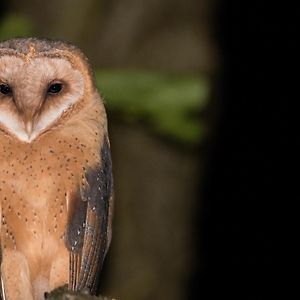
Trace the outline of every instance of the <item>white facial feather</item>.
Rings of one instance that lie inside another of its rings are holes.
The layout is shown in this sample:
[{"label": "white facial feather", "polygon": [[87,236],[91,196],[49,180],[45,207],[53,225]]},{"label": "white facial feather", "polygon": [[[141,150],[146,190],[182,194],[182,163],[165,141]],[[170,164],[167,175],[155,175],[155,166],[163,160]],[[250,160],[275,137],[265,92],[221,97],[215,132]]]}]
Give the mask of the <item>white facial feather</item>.
[{"label": "white facial feather", "polygon": [[67,83],[67,91],[60,94],[48,97],[45,101],[48,101],[46,109],[42,110],[33,127],[31,135],[27,134],[23,121],[15,110],[4,109],[0,107],[0,122],[4,128],[22,141],[30,143],[34,140],[42,133],[57,122],[60,118],[68,109],[82,98],[84,91],[84,80],[82,75],[79,70],[74,69],[67,60],[58,58],[40,58],[32,59],[30,63],[26,63],[19,58],[9,57],[0,57],[0,80],[7,82],[14,81],[14,89],[19,86],[18,97],[24,97],[20,101],[37,102],[33,97],[44,97],[45,89],[45,85],[56,80]]},{"label": "white facial feather", "polygon": [[22,141],[26,142],[30,142],[30,140],[26,132],[25,131],[23,123],[21,121],[16,114],[10,111],[4,110],[0,110],[0,123],[4,125],[5,128],[19,139]]},{"label": "white facial feather", "polygon": [[55,104],[42,114],[40,120],[36,125],[33,132],[34,138],[35,138],[43,131],[61,117],[64,112],[65,112],[73,105],[82,98],[84,90],[84,82],[83,78],[81,74],[78,70],[72,69],[72,73],[68,76],[68,75],[63,76],[67,67],[64,63],[67,63],[71,69],[71,65],[67,62],[65,60],[63,64],[61,59],[51,59],[51,62],[57,66],[55,73],[50,75],[49,78],[53,77],[59,78],[62,76],[69,85],[70,90],[67,94],[62,96],[63,100],[59,101],[58,105]]}]

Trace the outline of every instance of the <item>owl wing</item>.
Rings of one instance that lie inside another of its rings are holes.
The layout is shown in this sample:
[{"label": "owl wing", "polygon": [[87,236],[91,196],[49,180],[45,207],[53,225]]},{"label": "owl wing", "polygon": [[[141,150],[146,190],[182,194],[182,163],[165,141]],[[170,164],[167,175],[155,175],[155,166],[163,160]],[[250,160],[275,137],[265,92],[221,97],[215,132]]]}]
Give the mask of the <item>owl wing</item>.
[{"label": "owl wing", "polygon": [[113,201],[113,186],[111,157],[108,139],[105,135],[101,151],[101,157],[100,164],[95,168],[86,170],[85,176],[86,184],[83,186],[72,196],[70,208],[68,213],[69,217],[68,225],[66,229],[66,244],[70,254],[69,289],[75,291],[86,290],[93,295],[98,293],[100,273],[107,250],[110,242],[111,228],[111,213]]}]

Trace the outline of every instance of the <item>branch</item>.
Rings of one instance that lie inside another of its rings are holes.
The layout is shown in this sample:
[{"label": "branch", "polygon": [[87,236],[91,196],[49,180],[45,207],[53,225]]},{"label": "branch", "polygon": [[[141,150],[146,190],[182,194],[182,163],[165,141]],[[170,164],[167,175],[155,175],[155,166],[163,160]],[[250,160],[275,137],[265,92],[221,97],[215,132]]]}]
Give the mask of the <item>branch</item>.
[{"label": "branch", "polygon": [[81,293],[68,291],[66,286],[64,287],[60,287],[45,295],[45,299],[48,300],[97,300],[116,300],[111,298],[110,298],[102,296],[97,296],[99,297],[88,295],[88,293]]}]

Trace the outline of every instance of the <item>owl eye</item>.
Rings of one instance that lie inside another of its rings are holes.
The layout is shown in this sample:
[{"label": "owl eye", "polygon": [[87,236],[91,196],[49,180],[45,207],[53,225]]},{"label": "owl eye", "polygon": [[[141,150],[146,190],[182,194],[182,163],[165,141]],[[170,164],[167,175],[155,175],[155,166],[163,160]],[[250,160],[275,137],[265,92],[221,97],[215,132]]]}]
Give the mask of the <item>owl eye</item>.
[{"label": "owl eye", "polygon": [[5,95],[11,94],[12,92],[12,90],[9,85],[4,84],[0,84],[0,92]]},{"label": "owl eye", "polygon": [[57,94],[62,90],[63,86],[61,83],[55,83],[51,84],[48,88],[47,93],[52,94]]}]

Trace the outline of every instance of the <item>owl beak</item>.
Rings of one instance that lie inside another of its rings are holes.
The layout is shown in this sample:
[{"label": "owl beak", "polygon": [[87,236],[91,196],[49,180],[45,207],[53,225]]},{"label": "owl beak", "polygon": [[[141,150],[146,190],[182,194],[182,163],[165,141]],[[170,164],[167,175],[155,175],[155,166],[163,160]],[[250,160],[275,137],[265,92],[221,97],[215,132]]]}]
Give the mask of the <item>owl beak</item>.
[{"label": "owl beak", "polygon": [[33,125],[32,121],[26,121],[25,124],[25,130],[29,138],[31,137],[33,129]]}]

